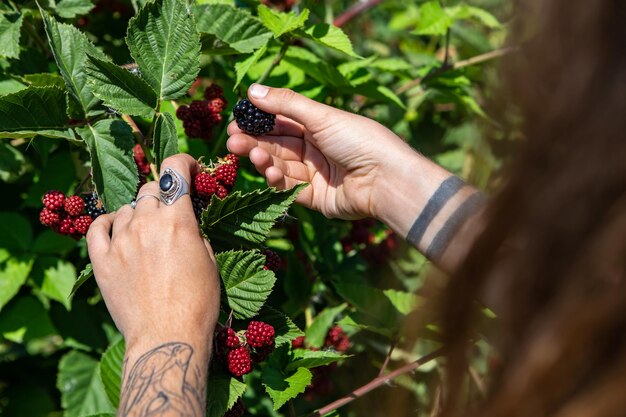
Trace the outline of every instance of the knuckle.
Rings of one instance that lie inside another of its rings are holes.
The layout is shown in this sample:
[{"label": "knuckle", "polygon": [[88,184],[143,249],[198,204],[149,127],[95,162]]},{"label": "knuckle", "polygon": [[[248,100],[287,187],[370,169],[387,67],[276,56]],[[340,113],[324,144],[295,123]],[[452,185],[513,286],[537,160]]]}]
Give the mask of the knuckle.
[{"label": "knuckle", "polygon": [[296,93],[292,90],[290,89],[282,88],[280,89],[279,90],[280,98],[283,103],[286,104],[290,103],[294,101],[296,97]]}]

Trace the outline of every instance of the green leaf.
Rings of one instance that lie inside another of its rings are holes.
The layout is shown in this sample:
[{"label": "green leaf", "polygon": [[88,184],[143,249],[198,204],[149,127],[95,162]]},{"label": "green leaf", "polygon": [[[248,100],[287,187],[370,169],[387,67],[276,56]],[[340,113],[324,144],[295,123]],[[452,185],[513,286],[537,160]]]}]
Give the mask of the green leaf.
[{"label": "green leaf", "polygon": [[28,220],[21,214],[14,212],[0,212],[0,248],[7,249],[10,253],[27,251],[31,247],[33,236],[32,228]]},{"label": "green leaf", "polygon": [[263,46],[251,55],[244,60],[239,62],[235,63],[236,81],[233,90],[236,90],[240,83],[253,65],[257,63],[262,56],[266,53],[267,49],[267,45],[263,45]]},{"label": "green leaf", "polygon": [[93,94],[91,88],[88,84],[85,69],[87,54],[102,60],[109,60],[106,56],[88,40],[86,36],[73,26],[58,22],[42,9],[40,8],[41,13],[52,52],[60,72],[64,79],[70,93],[69,112],[71,117],[75,119],[83,119],[85,115],[90,116],[101,114],[103,109],[99,108],[99,100]]},{"label": "green leaf", "polygon": [[260,311],[256,319],[264,322],[273,326],[275,331],[275,345],[278,346],[289,343],[296,338],[305,335],[293,322],[290,318],[283,313],[265,304]]},{"label": "green leaf", "polygon": [[282,367],[277,367],[270,356],[270,360],[262,371],[262,382],[265,387],[266,391],[272,400],[274,410],[281,408],[286,402],[304,392],[307,386],[311,383],[312,377],[311,371],[305,368],[297,368],[293,373],[285,371]]},{"label": "green leaf", "polygon": [[23,76],[23,80],[32,86],[45,87],[57,87],[65,91],[66,87],[65,82],[63,78],[57,74],[49,73],[37,73],[35,74],[27,74]]},{"label": "green leaf", "polygon": [[359,56],[354,51],[350,40],[343,30],[333,25],[330,25],[326,23],[320,23],[306,29],[306,30],[300,33],[304,36],[324,46],[329,47],[350,56],[358,58]]},{"label": "green leaf", "polygon": [[345,355],[329,350],[320,350],[314,351],[306,349],[295,349],[291,355],[290,362],[286,368],[286,371],[290,371],[300,367],[309,369],[315,367],[324,366],[350,357],[349,355]]},{"label": "green leaf", "polygon": [[497,18],[487,11],[483,9],[465,4],[461,4],[453,7],[446,8],[447,13],[452,19],[457,20],[474,18],[484,25],[491,29],[501,28],[501,25]]},{"label": "green leaf", "polygon": [[56,13],[60,16],[64,18],[73,18],[79,15],[83,15],[88,13],[95,7],[91,0],[62,0],[56,4],[55,9]]},{"label": "green leaf", "polygon": [[220,367],[214,366],[209,371],[207,386],[207,408],[206,417],[223,417],[226,413],[244,393],[247,387],[245,383],[225,373]]},{"label": "green leaf", "polygon": [[309,16],[309,10],[305,8],[298,16],[295,12],[282,13],[269,8],[269,7],[263,5],[259,5],[258,10],[259,17],[264,25],[271,30],[275,38],[277,38],[284,34],[291,32],[303,27]]},{"label": "green leaf", "polygon": [[382,291],[385,295],[400,314],[406,315],[415,310],[420,304],[420,298],[415,294],[408,292],[391,289],[389,289]]},{"label": "green leaf", "polygon": [[61,393],[61,404],[64,410],[64,417],[80,417],[85,415],[101,413],[116,412],[109,403],[98,375],[98,362],[90,356],[77,351],[71,351],[63,356],[60,361],[57,382],[57,387]]},{"label": "green leaf", "polygon": [[415,32],[420,35],[445,35],[447,31],[453,23],[453,20],[440,5],[439,1],[430,1],[423,4],[420,9],[420,18]]},{"label": "green leaf", "polygon": [[72,238],[68,236],[64,236],[48,229],[39,234],[35,240],[32,247],[32,252],[41,255],[65,255],[72,250],[76,248],[76,241]]},{"label": "green leaf", "polygon": [[26,349],[30,353],[38,350],[36,344],[38,340],[47,339],[58,333],[42,303],[33,296],[29,295],[16,298],[2,312],[0,316],[0,333],[2,337],[13,342],[26,345]]},{"label": "green leaf", "polygon": [[250,242],[255,243],[262,243],[267,237],[276,219],[283,215],[296,198],[298,193],[309,184],[303,184],[289,190],[279,191],[273,188],[269,188],[262,190],[256,190],[242,195],[240,191],[230,194],[222,200],[214,196],[208,208],[202,215],[202,229],[205,235],[212,239],[240,243]]},{"label": "green leaf", "polygon": [[110,402],[114,408],[118,408],[119,406],[124,357],[125,351],[125,343],[122,337],[118,341],[110,345],[108,349],[104,352],[99,365],[99,372],[101,381],[107,396]]},{"label": "green leaf", "polygon": [[234,310],[234,317],[241,319],[249,318],[256,315],[264,304],[271,292],[277,278],[272,271],[263,269],[265,262],[265,256],[257,251],[229,251],[217,254],[216,258],[224,286],[229,306]]},{"label": "green leaf", "polygon": [[66,101],[66,92],[56,87],[29,87],[18,92],[0,97],[0,138],[26,138],[38,135],[43,136],[57,138],[75,139],[74,132],[67,127],[68,119],[65,111]]},{"label": "green leaf", "polygon": [[20,36],[23,19],[23,15],[19,13],[0,13],[0,55],[9,58],[18,58],[20,53]]},{"label": "green leaf", "polygon": [[303,48],[289,48],[285,55],[284,60],[305,72],[309,76],[323,85],[327,85],[335,87],[344,86],[348,86],[348,82],[337,69],[321,59],[311,52]]},{"label": "green leaf", "polygon": [[71,263],[59,259],[55,259],[48,262],[44,262],[44,270],[43,281],[41,285],[41,293],[51,299],[59,302],[64,305],[68,311],[71,307],[71,302],[70,295],[77,276],[75,268]]},{"label": "green leaf", "polygon": [[399,312],[394,305],[390,302],[389,298],[382,290],[360,283],[355,283],[344,280],[335,280],[334,285],[336,290],[344,299],[357,309],[371,318],[372,322],[375,322],[379,327],[391,329],[395,327],[398,323],[398,316]]},{"label": "green leaf", "polygon": [[23,284],[24,284],[30,273],[34,262],[32,258],[9,258],[7,261],[0,264],[0,310],[16,295]]},{"label": "green leaf", "polygon": [[338,306],[324,309],[320,314],[318,314],[313,322],[306,330],[306,341],[308,345],[317,348],[322,347],[329,330],[333,324],[336,316],[343,312],[347,306],[345,303]]},{"label": "green leaf", "polygon": [[85,141],[91,157],[93,181],[107,211],[112,212],[129,203],[135,197],[138,180],[138,172],[133,157],[134,137],[130,126],[121,120],[108,119],[99,121],[95,124],[77,129],[78,133]]},{"label": "green leaf", "polygon": [[93,268],[91,262],[85,266],[85,267],[81,272],[78,277],[74,283],[69,296],[70,300],[74,296],[76,292],[89,278],[93,277]]},{"label": "green leaf", "polygon": [[193,15],[187,11],[186,2],[178,0],[155,0],[145,5],[136,16],[130,19],[126,41],[131,54],[138,65],[143,78],[157,93],[160,100],[167,99],[175,99],[185,94],[194,81],[199,71],[200,37],[196,30],[196,26]]},{"label": "green leaf", "polygon": [[154,115],[154,110],[158,104],[158,98],[156,92],[141,78],[131,72],[112,63],[89,56],[86,68],[89,82],[94,94],[103,101],[105,105],[113,108],[122,113],[150,118]]},{"label": "green leaf", "polygon": [[244,10],[231,6],[223,4],[208,4],[193,7],[193,11],[197,21],[197,27],[199,32],[209,34],[214,36],[235,50],[240,53],[249,53],[267,44],[267,42],[272,35],[263,25],[260,21]]},{"label": "green leaf", "polygon": [[179,153],[177,132],[175,122],[170,113],[160,113],[155,124],[153,139],[154,141],[153,146],[157,171],[160,171],[161,162],[168,157]]}]

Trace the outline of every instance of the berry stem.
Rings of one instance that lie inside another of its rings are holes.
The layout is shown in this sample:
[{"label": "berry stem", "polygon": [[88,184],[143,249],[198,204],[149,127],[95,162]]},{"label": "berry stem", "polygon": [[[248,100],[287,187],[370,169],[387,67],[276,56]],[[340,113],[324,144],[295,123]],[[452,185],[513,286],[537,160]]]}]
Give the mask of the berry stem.
[{"label": "berry stem", "polygon": [[321,417],[363,396],[373,390],[385,384],[391,380],[399,376],[413,371],[424,364],[443,355],[444,353],[444,348],[440,348],[422,357],[415,361],[401,367],[383,376],[378,376],[366,384],[356,389],[347,395],[321,408],[308,417]]},{"label": "berry stem", "polygon": [[396,346],[398,341],[398,336],[394,337],[389,347],[389,349],[379,372],[378,377],[383,376],[390,361],[391,357],[392,354]]},{"label": "berry stem", "polygon": [[74,193],[78,195],[82,189],[83,187],[91,177],[91,172],[88,172],[87,174],[81,181],[77,186],[74,192]]},{"label": "berry stem", "polygon": [[280,63],[284,57],[291,43],[290,41],[285,41],[282,46],[281,49],[271,64],[265,71],[257,81],[258,84],[263,84],[273,71]]}]

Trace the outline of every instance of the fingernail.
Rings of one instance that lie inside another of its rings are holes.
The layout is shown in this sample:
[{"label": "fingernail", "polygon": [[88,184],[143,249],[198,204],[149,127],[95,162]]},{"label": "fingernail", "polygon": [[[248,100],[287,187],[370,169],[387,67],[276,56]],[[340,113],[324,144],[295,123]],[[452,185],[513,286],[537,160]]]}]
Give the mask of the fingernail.
[{"label": "fingernail", "polygon": [[249,89],[249,93],[250,97],[259,99],[263,98],[268,94],[269,90],[269,88],[263,85],[254,83],[256,84],[251,85]]}]

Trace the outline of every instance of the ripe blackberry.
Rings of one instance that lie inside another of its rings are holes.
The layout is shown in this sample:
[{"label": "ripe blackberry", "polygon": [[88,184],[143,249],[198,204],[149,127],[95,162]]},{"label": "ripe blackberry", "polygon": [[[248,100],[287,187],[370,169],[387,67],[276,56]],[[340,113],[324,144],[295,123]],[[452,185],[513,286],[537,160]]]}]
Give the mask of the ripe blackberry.
[{"label": "ripe blackberry", "polygon": [[86,235],[89,228],[93,221],[93,219],[88,215],[82,215],[74,219],[73,223],[74,227],[76,233],[82,236]]},{"label": "ripe blackberry", "polygon": [[48,208],[45,207],[41,210],[39,218],[41,223],[46,226],[52,227],[56,226],[59,222],[60,220],[60,216],[58,213],[48,209]]},{"label": "ripe blackberry", "polygon": [[235,182],[237,174],[237,169],[231,164],[222,164],[216,168],[215,173],[215,178],[218,183],[227,187],[232,187]]},{"label": "ripe blackberry", "polygon": [[264,135],[273,129],[275,122],[275,115],[263,111],[254,106],[248,99],[243,99],[233,108],[233,114],[236,120],[238,127],[244,132],[253,135]]},{"label": "ripe blackberry", "polygon": [[206,172],[202,172],[194,177],[193,183],[195,194],[200,197],[206,199],[210,198],[216,191],[217,186],[216,177]]},{"label": "ripe blackberry", "polygon": [[259,321],[251,321],[249,324],[245,333],[247,343],[251,346],[256,348],[260,348],[274,345],[275,332],[273,326],[263,322]]},{"label": "ripe blackberry", "polygon": [[223,185],[218,185],[215,194],[218,198],[223,199],[227,196],[229,192],[228,191]]},{"label": "ripe blackberry", "polygon": [[81,197],[77,196],[71,196],[66,198],[63,205],[66,213],[72,216],[79,216],[83,211],[85,207],[84,201]]},{"label": "ripe blackberry", "polygon": [[56,190],[52,190],[45,193],[42,199],[44,206],[50,210],[54,211],[58,211],[62,209],[64,204],[65,196],[61,191]]},{"label": "ripe blackberry", "polygon": [[74,220],[72,217],[65,214],[62,214],[60,219],[57,225],[55,226],[54,230],[62,235],[70,235],[74,234],[76,230],[74,224]]},{"label": "ripe blackberry", "polygon": [[107,213],[101,202],[96,192],[95,191],[90,194],[84,197],[85,209],[88,215],[94,220],[101,215]]},{"label": "ripe blackberry", "polygon": [[330,329],[325,340],[325,346],[329,347],[333,347],[336,351],[341,352],[347,351],[350,347],[350,340],[341,327],[336,325]]},{"label": "ripe blackberry", "polygon": [[250,355],[248,351],[245,347],[239,347],[234,349],[229,352],[226,359],[227,363],[228,370],[235,376],[239,377],[248,373],[252,371],[252,361]]},{"label": "ripe blackberry", "polygon": [[192,203],[194,211],[195,214],[197,219],[200,219],[202,212],[208,207],[209,201],[208,199],[200,197],[201,196],[193,196],[192,199]]},{"label": "ripe blackberry", "polygon": [[225,413],[223,417],[242,417],[245,413],[245,407],[241,399],[238,399],[232,407]]},{"label": "ripe blackberry", "polygon": [[225,162],[224,163],[230,164],[235,167],[236,170],[240,169],[239,168],[239,157],[235,154],[231,154],[233,153],[229,154],[228,154],[223,158]]},{"label": "ripe blackberry", "polygon": [[216,84],[211,84],[205,89],[204,94],[204,98],[209,101],[215,99],[220,98],[224,101],[223,95],[223,91],[222,87]]},{"label": "ripe blackberry", "polygon": [[279,255],[276,253],[268,249],[264,249],[262,253],[266,256],[266,260],[264,268],[266,270],[270,270],[276,272],[280,268],[282,261]]}]

